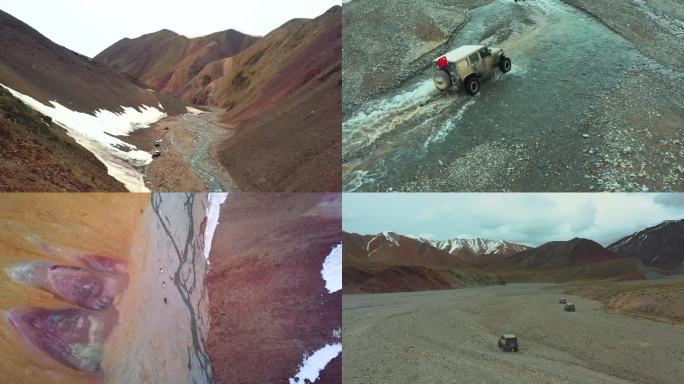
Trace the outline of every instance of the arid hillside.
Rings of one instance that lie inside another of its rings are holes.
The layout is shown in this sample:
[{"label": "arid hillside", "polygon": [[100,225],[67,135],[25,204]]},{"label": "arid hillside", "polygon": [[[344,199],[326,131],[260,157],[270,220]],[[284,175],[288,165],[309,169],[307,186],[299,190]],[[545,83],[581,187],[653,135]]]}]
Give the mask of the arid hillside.
[{"label": "arid hillside", "polygon": [[151,155],[132,146],[115,137],[148,125],[166,115],[175,115],[187,112],[186,106],[171,97],[159,95],[135,79],[57,44],[23,22],[0,10],[0,87],[3,91],[1,128],[6,131],[1,164],[3,171],[2,191],[145,191],[142,175],[143,168],[151,159]]},{"label": "arid hillside", "polygon": [[583,297],[601,302],[609,310],[626,313],[649,319],[683,325],[684,321],[684,303],[682,299],[684,292],[684,283],[667,281],[663,282],[646,282],[635,284],[613,285],[596,285],[576,287],[566,291],[566,293]]},{"label": "arid hillside", "polygon": [[632,234],[621,239],[612,244],[608,247],[611,251],[623,257],[629,257],[638,258],[645,265],[650,266],[671,272],[684,272],[684,220],[667,221]]},{"label": "arid hillside", "polygon": [[341,85],[342,9],[336,6],[315,19],[292,19],[260,39],[230,30],[196,39],[188,39],[165,30],[130,40],[124,39],[99,54],[95,59],[127,72],[161,93],[175,96],[186,103],[209,107],[219,112],[215,124],[230,133],[230,137],[215,141],[212,152],[242,191],[297,191],[316,192],[339,191],[341,187]]},{"label": "arid hillside", "polygon": [[[331,293],[321,273],[324,261],[334,247],[340,244],[341,210],[341,196],[337,194],[322,194],[284,193],[280,194],[232,193],[221,207],[220,220],[216,229],[209,259],[210,263],[206,281],[208,291],[211,323],[207,349],[212,365],[215,383],[285,383],[295,375],[304,355],[308,355],[328,344],[338,341],[334,331],[341,326],[341,295],[339,291]],[[329,383],[340,383],[341,355],[327,365],[320,375],[329,377]]]},{"label": "arid hillside", "polygon": [[240,33],[234,30],[229,30],[218,32],[205,36],[191,39],[165,29],[156,32],[144,35],[134,39],[125,38],[104,50],[93,59],[97,61],[135,77],[162,94],[175,95],[210,62],[233,56],[253,44],[258,38]]},{"label": "arid hillside", "polygon": [[0,191],[57,191],[80,192],[104,190],[109,191],[125,191],[124,185],[107,174],[106,167],[91,153],[76,143],[73,138],[69,137],[64,129],[54,124],[50,118],[31,109],[14,97],[6,90],[0,87],[0,159]]},{"label": "arid hillside", "polygon": [[[459,241],[432,241],[385,232],[377,235],[363,235],[343,232],[344,289],[346,293],[394,292],[458,288],[512,282],[578,282],[642,280],[649,276],[649,271],[637,256],[625,256],[615,253],[592,240],[577,238],[566,241],[552,241],[533,248],[520,245],[523,250],[518,252],[486,253],[478,254],[471,249],[478,244],[484,249],[499,249],[501,244],[509,246],[500,249],[515,248],[516,244],[492,240],[484,242],[479,239],[455,239]],[[672,241],[661,241],[660,248],[668,250],[674,246]]]},{"label": "arid hillside", "polygon": [[486,256],[479,259],[473,266],[484,271],[501,274],[507,281],[554,282],[604,280],[621,280],[644,279],[647,271],[638,259],[621,257],[615,254],[594,241],[580,238],[576,238],[566,241],[554,241],[543,244],[537,247],[508,256]]},{"label": "arid hillside", "polygon": [[318,18],[311,20],[294,20],[268,35],[244,52],[234,58],[234,63],[244,63],[236,74],[219,79],[215,96],[220,104],[230,109],[223,122],[236,127],[235,135],[224,143],[219,154],[221,161],[237,182],[252,190],[267,191],[339,191],[341,187],[341,61],[341,40],[342,20],[340,7],[334,7]]},{"label": "arid hillside", "polygon": [[462,268],[465,264],[473,262],[477,256],[466,248],[457,254],[452,254],[416,239],[398,235],[390,232],[371,236],[343,232],[343,285],[345,293],[378,293],[449,289],[506,283],[497,276],[479,272],[466,268]]},{"label": "arid hillside", "polygon": [[168,108],[167,113],[171,114],[185,108],[165,99],[158,99],[154,93],[147,91],[132,78],[59,45],[53,42],[23,22],[0,10],[0,78],[0,83],[44,103],[55,100],[66,107],[79,112],[90,113],[99,109],[106,109],[112,111],[121,111],[123,107],[157,106],[160,102]]}]

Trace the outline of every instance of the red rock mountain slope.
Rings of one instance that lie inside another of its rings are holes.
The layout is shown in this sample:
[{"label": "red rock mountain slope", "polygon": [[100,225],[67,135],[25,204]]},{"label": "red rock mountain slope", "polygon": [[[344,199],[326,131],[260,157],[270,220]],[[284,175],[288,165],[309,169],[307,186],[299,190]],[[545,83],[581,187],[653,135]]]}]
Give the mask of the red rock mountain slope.
[{"label": "red rock mountain slope", "polygon": [[187,103],[220,108],[227,112],[219,118],[234,130],[234,135],[219,145],[218,158],[243,190],[266,191],[339,191],[341,187],[341,51],[342,8],[337,5],[316,19],[293,19],[259,39],[230,31],[190,40],[166,30],[131,40],[122,40],[98,55],[96,60],[126,71],[160,92],[176,96]]},{"label": "red rock mountain slope", "polygon": [[106,167],[91,153],[76,143],[74,139],[68,136],[63,128],[53,123],[50,118],[33,110],[14,97],[10,92],[0,87],[0,179],[0,191],[11,192],[21,192],[30,191],[37,192],[60,191],[68,192],[107,191],[126,192],[124,185],[108,175]]},{"label": "red rock mountain slope", "polygon": [[370,236],[343,232],[343,288],[345,293],[368,293],[399,292],[444,289],[460,288],[477,285],[500,284],[504,281],[494,276],[458,267],[473,262],[477,256],[470,251],[466,250],[454,255],[434,247],[417,239],[407,237],[388,232]]},{"label": "red rock mountain slope", "polygon": [[[69,109],[87,113],[100,109],[119,111],[122,106],[136,107],[142,105],[156,106],[161,102],[168,114],[184,112],[185,106],[166,98],[159,98],[152,92],[147,91],[128,76],[120,73],[54,43],[29,26],[5,12],[0,11],[0,83],[44,103],[55,100]],[[35,112],[3,89],[0,93],[0,175],[0,191],[125,191],[124,185],[108,175],[106,167],[91,153],[79,145],[47,117]]]},{"label": "red rock mountain slope", "polygon": [[608,249],[622,257],[629,257],[638,258],[646,265],[673,271],[684,271],[684,220],[667,221],[632,234],[621,239],[610,245]]},{"label": "red rock mountain slope", "polygon": [[122,106],[136,107],[142,105],[156,106],[161,102],[170,109],[166,111],[172,114],[179,107],[158,99],[154,93],[147,91],[132,78],[59,45],[54,43],[26,24],[0,10],[0,83],[43,102],[55,100],[70,109],[86,113],[90,113],[97,109],[120,110]]},{"label": "red rock mountain slope", "polygon": [[[310,354],[335,340],[331,332],[341,326],[341,292],[329,293],[321,276],[323,262],[334,246],[340,244],[341,218],[341,196],[337,194],[276,194],[232,193],[221,207],[220,220],[213,239],[209,270],[205,281],[209,294],[211,324],[207,350],[212,362],[215,383],[287,383],[289,378],[294,377],[305,353]],[[341,356],[337,356],[321,374],[326,383],[341,384]]]},{"label": "red rock mountain slope", "polygon": [[508,256],[482,256],[472,267],[485,271],[500,274],[508,281],[545,281],[556,282],[590,280],[610,280],[643,279],[647,273],[639,259],[621,257],[591,240],[579,238],[566,241],[552,241],[531,249]]},{"label": "red rock mountain slope", "polygon": [[168,30],[162,30],[157,32],[144,35],[134,39],[125,38],[111,46],[96,56],[95,60],[137,78],[162,94],[178,95],[180,90],[208,64],[214,61],[233,56],[253,44],[258,38],[240,33],[234,30],[221,31],[205,36],[191,39]]},{"label": "red rock mountain slope", "polygon": [[493,253],[477,254],[468,246],[440,243],[445,249],[440,249],[431,245],[435,242],[407,237],[389,232],[371,236],[343,233],[344,290],[348,293],[411,291],[415,290],[460,288],[466,286],[502,283],[506,281],[555,282],[644,279],[648,273],[641,261],[634,256],[623,256],[605,248],[592,240],[577,238],[567,241],[552,241],[535,248],[525,247],[525,251],[509,254],[499,254]]}]

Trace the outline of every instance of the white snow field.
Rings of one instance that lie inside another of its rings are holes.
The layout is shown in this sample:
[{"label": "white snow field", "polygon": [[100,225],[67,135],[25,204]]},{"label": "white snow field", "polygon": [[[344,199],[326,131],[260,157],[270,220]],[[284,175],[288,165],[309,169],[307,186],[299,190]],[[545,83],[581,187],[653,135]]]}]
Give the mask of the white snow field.
[{"label": "white snow field", "polygon": [[341,243],[334,247],[324,261],[321,274],[326,283],[326,288],[330,294],[342,289],[342,245]]},{"label": "white snow field", "polygon": [[227,200],[228,193],[208,193],[208,205],[206,209],[207,220],[204,238],[204,256],[209,264],[209,257],[211,249],[212,241],[215,231],[219,221],[220,211],[220,207]]},{"label": "white snow field", "polygon": [[304,361],[300,367],[299,371],[295,377],[289,379],[289,384],[300,384],[305,383],[307,379],[313,384],[318,378],[319,374],[326,366],[330,362],[342,352],[342,343],[335,343],[326,345],[309,356],[304,355]]},{"label": "white snow field", "polygon": [[26,95],[0,84],[17,98],[35,110],[49,117],[57,124],[65,128],[69,136],[75,139],[77,143],[93,153],[107,168],[108,174],[122,183],[130,192],[147,192],[143,178],[144,166],[151,162],[151,155],[113,136],[125,136],[138,129],[147,127],[151,124],[166,116],[161,107],[141,106],[139,111],[131,107],[121,107],[125,112],[119,113],[106,110],[97,110],[92,115],[71,110],[55,101],[49,103],[53,106],[48,106]]},{"label": "white snow field", "polygon": [[189,114],[195,115],[205,113],[204,111],[191,107],[186,107],[187,110]]}]

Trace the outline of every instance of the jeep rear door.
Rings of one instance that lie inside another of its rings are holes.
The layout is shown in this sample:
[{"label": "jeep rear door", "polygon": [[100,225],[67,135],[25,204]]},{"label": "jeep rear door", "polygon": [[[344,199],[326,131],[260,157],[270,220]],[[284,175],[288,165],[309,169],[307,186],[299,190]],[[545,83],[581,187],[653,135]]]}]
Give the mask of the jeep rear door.
[{"label": "jeep rear door", "polygon": [[483,63],[480,57],[478,52],[475,52],[468,56],[468,62],[476,74],[481,75],[484,73],[484,68]]}]

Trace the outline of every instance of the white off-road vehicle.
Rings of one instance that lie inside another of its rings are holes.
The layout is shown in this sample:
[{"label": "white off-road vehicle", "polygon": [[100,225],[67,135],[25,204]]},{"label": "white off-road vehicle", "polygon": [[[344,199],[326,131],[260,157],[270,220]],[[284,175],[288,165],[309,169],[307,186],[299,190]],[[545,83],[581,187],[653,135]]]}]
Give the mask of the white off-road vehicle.
[{"label": "white off-road vehicle", "polygon": [[479,93],[480,79],[491,73],[498,68],[504,73],[511,71],[511,60],[505,56],[502,48],[497,48],[480,45],[465,45],[445,54],[434,60],[435,69],[433,79],[435,85],[438,90],[445,91],[456,86],[463,86],[466,91],[471,95]]}]

